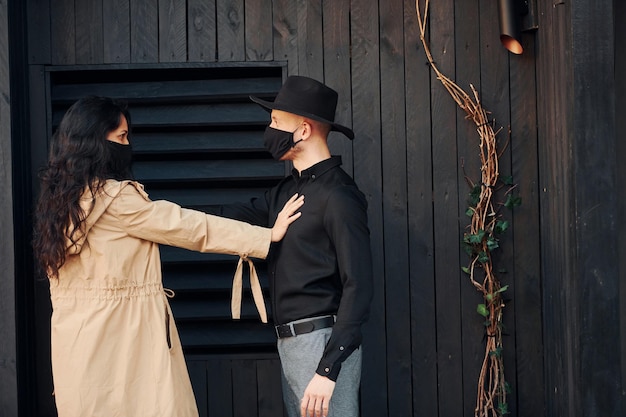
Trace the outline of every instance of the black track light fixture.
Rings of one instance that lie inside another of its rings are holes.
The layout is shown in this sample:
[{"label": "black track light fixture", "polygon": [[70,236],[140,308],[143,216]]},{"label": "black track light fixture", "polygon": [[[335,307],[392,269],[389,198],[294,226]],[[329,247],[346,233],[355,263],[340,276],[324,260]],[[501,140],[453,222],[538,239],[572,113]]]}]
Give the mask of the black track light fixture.
[{"label": "black track light fixture", "polygon": [[533,30],[537,29],[534,18],[535,18],[534,5],[533,0],[498,0],[498,6],[500,30],[500,40],[504,47],[512,53],[520,55],[523,51],[523,47],[521,41],[521,32]]}]

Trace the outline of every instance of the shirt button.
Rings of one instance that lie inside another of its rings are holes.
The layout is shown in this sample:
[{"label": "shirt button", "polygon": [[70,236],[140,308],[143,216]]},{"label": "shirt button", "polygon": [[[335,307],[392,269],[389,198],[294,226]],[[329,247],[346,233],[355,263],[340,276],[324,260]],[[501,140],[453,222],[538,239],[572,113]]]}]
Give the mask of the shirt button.
[{"label": "shirt button", "polygon": [[314,173],[311,177],[313,180],[317,177],[315,175]]},{"label": "shirt button", "polygon": [[344,347],[342,346],[338,349],[341,351],[345,350],[344,349]]},{"label": "shirt button", "polygon": [[323,369],[326,371],[324,372],[328,372],[327,373],[331,370],[328,368]]}]

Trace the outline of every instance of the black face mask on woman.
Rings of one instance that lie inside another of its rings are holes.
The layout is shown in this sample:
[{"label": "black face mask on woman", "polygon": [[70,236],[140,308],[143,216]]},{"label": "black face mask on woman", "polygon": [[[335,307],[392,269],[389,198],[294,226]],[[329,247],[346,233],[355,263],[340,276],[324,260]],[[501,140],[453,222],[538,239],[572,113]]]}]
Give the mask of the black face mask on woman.
[{"label": "black face mask on woman", "polygon": [[294,134],[297,129],[292,132],[284,131],[267,126],[263,135],[265,147],[271,154],[274,159],[278,160],[288,152],[293,147],[298,143],[302,141],[302,139],[294,142]]},{"label": "black face mask on woman", "polygon": [[111,158],[107,168],[107,177],[112,178],[117,180],[132,179],[131,162],[132,164],[132,148],[130,144],[122,144],[107,140],[106,143]]}]

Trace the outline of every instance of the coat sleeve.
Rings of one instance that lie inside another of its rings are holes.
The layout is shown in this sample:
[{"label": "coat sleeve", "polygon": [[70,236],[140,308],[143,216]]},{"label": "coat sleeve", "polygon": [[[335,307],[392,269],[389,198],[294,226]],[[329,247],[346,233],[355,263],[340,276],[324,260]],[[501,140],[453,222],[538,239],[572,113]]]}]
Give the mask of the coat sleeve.
[{"label": "coat sleeve", "polygon": [[119,227],[123,228],[129,235],[142,239],[154,242],[201,252],[208,252],[228,254],[265,259],[267,255],[271,241],[271,229],[252,225],[242,222],[183,208],[176,204],[168,201],[150,201],[145,193],[141,193],[131,184],[124,186],[118,195],[112,201],[108,211],[117,218]]}]

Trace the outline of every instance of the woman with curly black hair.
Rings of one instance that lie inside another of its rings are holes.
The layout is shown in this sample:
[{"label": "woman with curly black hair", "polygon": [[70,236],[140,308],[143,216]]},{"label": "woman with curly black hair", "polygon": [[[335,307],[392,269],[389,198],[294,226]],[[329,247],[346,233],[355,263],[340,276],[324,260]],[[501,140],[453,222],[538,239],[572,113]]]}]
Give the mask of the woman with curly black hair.
[{"label": "woman with curly black hair", "polygon": [[86,97],[73,104],[66,113],[53,137],[48,162],[41,172],[41,191],[36,210],[33,247],[40,267],[49,279],[53,311],[51,321],[52,366],[55,398],[59,417],[100,416],[194,416],[198,414],[177,331],[162,282],[159,243],[196,251],[234,254],[244,258],[265,258],[271,243],[281,240],[290,224],[301,215],[296,212],[303,203],[303,197],[293,196],[279,215],[272,230],[187,209],[166,201],[151,201],[140,183],[131,180],[130,114],[124,105],[106,97]]}]

